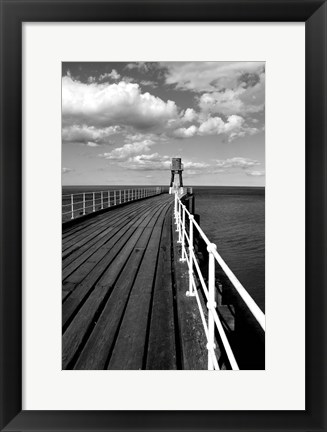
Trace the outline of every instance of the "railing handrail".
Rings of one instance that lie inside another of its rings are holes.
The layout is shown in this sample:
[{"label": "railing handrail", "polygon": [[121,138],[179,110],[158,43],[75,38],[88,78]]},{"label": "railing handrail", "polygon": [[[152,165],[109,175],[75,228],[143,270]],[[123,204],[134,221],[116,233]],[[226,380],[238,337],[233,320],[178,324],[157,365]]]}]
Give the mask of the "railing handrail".
[{"label": "railing handrail", "polygon": [[160,186],[154,186],[152,187],[144,187],[132,188],[114,189],[94,190],[90,191],[78,192],[70,194],[61,194],[62,198],[65,197],[71,197],[73,194],[73,196],[87,194],[100,193],[114,192],[125,191],[129,190],[133,190],[148,189],[146,190],[160,188],[162,191],[162,187]]},{"label": "railing handrail", "polygon": [[[124,203],[141,199],[162,193],[162,188],[158,186],[151,187],[139,187],[135,188],[111,189],[85,192],[81,192],[70,194],[62,194],[62,216],[71,215],[71,219],[75,219],[76,212],[80,211],[79,216],[82,214],[83,216],[90,212],[86,212],[86,210],[91,208],[93,212],[116,206]],[[83,199],[76,201],[76,196],[77,196]],[[69,211],[66,210],[70,207]],[[89,205],[85,204],[92,203]]]},{"label": "railing handrail", "polygon": [[[221,323],[218,315],[215,309],[216,305],[214,300],[215,282],[215,269],[214,262],[217,262],[260,326],[265,332],[265,315],[217,251],[217,246],[210,241],[199,225],[183,203],[181,199],[183,195],[179,196],[176,192],[175,197],[175,219],[179,236],[178,242],[182,244],[182,256],[181,261],[187,261],[189,269],[189,290],[186,294],[196,296],[201,316],[208,342],[208,369],[219,369],[218,364],[213,358],[214,356],[214,334],[212,328],[214,322],[216,325],[230,363],[233,370],[238,370],[238,366]],[[193,231],[194,226],[207,246],[209,255],[208,288],[206,285],[194,252]],[[208,309],[208,326],[205,321],[202,307],[198,299],[198,295],[194,278],[193,264],[196,271],[205,295],[208,301],[207,305]],[[189,228],[189,234],[186,230],[185,216],[188,216]],[[186,238],[189,248],[189,253],[186,252],[186,242]]]}]

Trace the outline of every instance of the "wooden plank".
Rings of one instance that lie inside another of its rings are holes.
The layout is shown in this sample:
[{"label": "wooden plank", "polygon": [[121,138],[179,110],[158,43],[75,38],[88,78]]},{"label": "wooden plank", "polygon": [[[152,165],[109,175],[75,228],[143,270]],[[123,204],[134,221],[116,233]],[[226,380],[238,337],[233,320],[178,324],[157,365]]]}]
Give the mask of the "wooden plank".
[{"label": "wooden plank", "polygon": [[[66,267],[62,271],[62,279],[65,280],[84,263],[96,263],[102,258],[103,254],[108,248],[110,249],[121,237],[127,230],[135,224],[135,218],[133,218],[121,228],[121,226],[117,227],[109,233],[109,238],[105,237],[91,247],[85,251]],[[138,217],[144,217],[151,213],[153,206],[147,208],[144,212],[138,215]],[[81,274],[87,269],[86,265],[84,265]],[[72,281],[72,277],[70,277],[70,281]],[[109,243],[105,240],[109,240],[110,239]]]},{"label": "wooden plank", "polygon": [[146,344],[146,338],[150,304],[155,275],[160,242],[165,215],[170,206],[162,210],[154,228],[140,267],[139,271],[134,282],[132,290],[124,317],[108,367],[108,369],[143,369],[144,352]]},{"label": "wooden plank", "polygon": [[63,226],[63,230],[62,237],[64,242],[68,241],[72,237],[81,234],[86,227],[95,227],[113,216],[119,214],[123,214],[133,208],[143,207],[149,205],[149,201],[153,202],[153,201],[161,197],[156,196],[152,199],[146,202],[147,201],[135,202],[131,202],[127,207],[126,205],[121,207],[119,206],[116,208],[112,208],[107,212],[96,215],[92,218],[85,220],[79,220],[77,224],[73,226],[69,227]]},{"label": "wooden plank", "polygon": [[[86,251],[90,252],[92,246],[93,250],[97,250],[95,246],[101,246],[105,241],[100,243],[101,238],[109,239],[116,232],[122,227],[130,221],[136,214],[140,214],[142,210],[146,210],[146,207],[142,208],[137,208],[133,208],[132,211],[127,212],[123,215],[124,214],[120,214],[113,220],[107,220],[106,225],[101,225],[101,227],[91,231],[91,232],[85,228],[84,233],[83,240],[79,242],[73,243],[71,247],[65,250],[63,257],[63,268],[65,268],[72,262],[82,255],[82,253]],[[108,237],[106,236],[111,233]]]},{"label": "wooden plank", "polygon": [[[121,234],[117,234],[117,238],[111,239],[111,243],[104,246],[94,255],[93,254],[92,259],[86,260],[82,265],[63,282],[63,292],[67,291],[71,292],[74,291],[75,287],[78,287],[81,292],[87,291],[92,284],[96,283],[96,282],[100,275],[98,274],[99,270],[104,271],[106,267],[109,263],[107,254],[110,249],[113,250],[114,244],[121,239],[123,232],[119,233]],[[65,318],[67,310],[64,308],[63,319],[64,324],[65,322]],[[69,294],[62,296],[64,300]],[[103,267],[99,269],[99,267],[95,269],[96,265]],[[82,286],[78,285],[81,284],[82,282]],[[132,232],[130,230],[129,234]]]},{"label": "wooden plank", "polygon": [[171,212],[169,212],[165,219],[160,245],[159,257],[154,289],[149,338],[148,350],[146,362],[146,369],[164,370],[177,369],[176,346],[175,335],[173,293],[171,269]]},{"label": "wooden plank", "polygon": [[[67,299],[63,305],[62,314],[62,324],[64,328],[67,322],[79,306],[82,301],[102,275],[108,268],[110,264],[122,250],[130,238],[133,238],[133,236],[142,222],[151,215],[151,210],[132,222],[117,233],[117,242],[104,245],[99,249],[98,253],[93,255],[91,260],[86,261],[81,268],[67,279],[66,283],[76,283],[76,286],[71,295]],[[63,290],[65,286],[64,282]]]},{"label": "wooden plank", "polygon": [[[82,229],[63,240],[62,245],[63,253],[64,251],[63,257],[68,254],[67,248],[68,250],[78,242],[84,241],[90,237],[94,236],[101,231],[109,226],[114,226],[118,223],[119,224],[121,220],[129,217],[133,217],[133,214],[149,206],[149,205],[139,203],[138,205],[134,205],[126,206],[121,209],[117,209],[111,210],[105,214],[105,217],[101,218],[98,223],[91,223],[84,225]],[[97,217],[94,219],[98,219]]]},{"label": "wooden plank", "polygon": [[[102,303],[110,293],[114,284],[143,231],[144,227],[139,226],[129,239],[125,245],[122,253],[118,254],[110,266],[105,272],[97,283],[94,289],[89,296],[70,324],[63,336],[62,368],[66,369],[69,365],[93,322],[94,317],[99,308],[102,308]],[[146,217],[149,222],[151,219],[151,215]],[[144,223],[143,219],[137,223],[139,224]],[[70,299],[71,295],[64,304],[65,305]]]},{"label": "wooden plank", "polygon": [[117,329],[119,326],[130,291],[132,287],[133,281],[143,255],[144,249],[136,247],[133,251],[126,264],[126,268],[121,276],[118,280],[108,300],[102,313],[84,347],[73,369],[84,369],[88,370],[95,369],[104,369]]},{"label": "wooden plank", "polygon": [[116,336],[117,331],[121,322],[130,293],[136,276],[138,272],[143,255],[146,249],[155,223],[158,215],[157,211],[149,224],[144,230],[114,287],[112,292],[94,329],[84,347],[74,368],[77,369],[102,369],[104,368]]}]

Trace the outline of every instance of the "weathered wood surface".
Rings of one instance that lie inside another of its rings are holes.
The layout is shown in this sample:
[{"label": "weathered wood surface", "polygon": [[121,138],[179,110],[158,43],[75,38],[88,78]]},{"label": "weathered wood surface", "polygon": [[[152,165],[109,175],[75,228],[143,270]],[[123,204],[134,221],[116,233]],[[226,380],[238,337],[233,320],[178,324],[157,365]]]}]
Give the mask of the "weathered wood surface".
[{"label": "weathered wood surface", "polygon": [[186,297],[184,292],[185,284],[176,281],[176,275],[180,277],[178,268],[179,258],[174,243],[175,236],[172,220],[173,196],[161,195],[139,202],[132,202],[127,206],[111,210],[67,228],[63,227],[62,240],[62,274],[63,278],[62,311],[63,336],[62,341],[62,369],[205,369],[207,360],[202,332],[192,299]]}]

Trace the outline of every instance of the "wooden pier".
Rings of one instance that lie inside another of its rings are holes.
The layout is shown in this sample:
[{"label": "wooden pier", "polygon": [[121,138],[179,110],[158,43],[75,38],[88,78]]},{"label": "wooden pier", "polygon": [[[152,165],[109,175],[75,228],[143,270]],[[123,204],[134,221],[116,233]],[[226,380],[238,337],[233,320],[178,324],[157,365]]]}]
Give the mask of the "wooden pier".
[{"label": "wooden pier", "polygon": [[180,252],[173,220],[173,195],[162,194],[106,211],[68,226],[63,225],[62,240],[62,302],[62,325],[63,329],[62,350],[62,369],[207,369],[207,358],[206,339],[195,297],[186,297],[188,282],[186,267],[179,262]]}]

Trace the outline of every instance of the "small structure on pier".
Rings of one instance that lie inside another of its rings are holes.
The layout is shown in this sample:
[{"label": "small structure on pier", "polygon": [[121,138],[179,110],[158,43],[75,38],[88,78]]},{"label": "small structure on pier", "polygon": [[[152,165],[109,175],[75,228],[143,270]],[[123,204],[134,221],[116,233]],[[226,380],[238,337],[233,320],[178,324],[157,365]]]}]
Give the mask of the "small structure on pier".
[{"label": "small structure on pier", "polygon": [[[169,193],[171,194],[174,193],[183,193],[183,181],[182,177],[183,165],[181,159],[182,158],[172,158],[172,162],[170,167],[171,171],[171,177]],[[179,176],[179,185],[178,187],[177,182],[174,181],[175,175],[176,174],[180,175]]]}]

